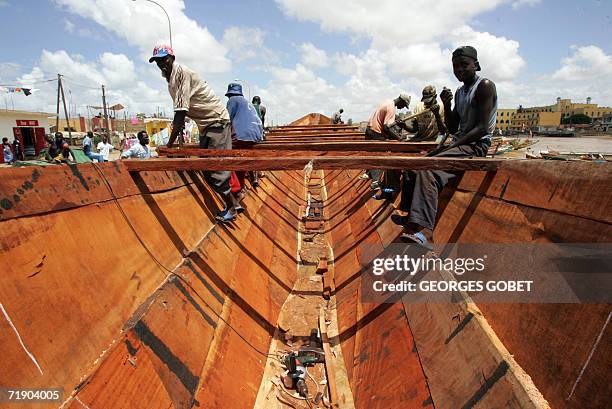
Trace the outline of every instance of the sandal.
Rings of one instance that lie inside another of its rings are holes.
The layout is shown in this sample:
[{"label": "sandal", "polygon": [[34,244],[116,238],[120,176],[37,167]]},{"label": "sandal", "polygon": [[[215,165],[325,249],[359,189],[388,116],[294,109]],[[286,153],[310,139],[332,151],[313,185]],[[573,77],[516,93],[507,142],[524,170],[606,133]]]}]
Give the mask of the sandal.
[{"label": "sandal", "polygon": [[393,195],[399,192],[397,190],[393,188],[384,187],[386,188],[382,188],[380,193],[376,195],[373,195],[372,198],[376,200],[393,200]]},{"label": "sandal", "polygon": [[216,219],[216,220],[221,222],[224,223],[229,223],[235,221],[237,217],[236,211],[232,211],[228,208],[222,212],[217,214]]},{"label": "sandal", "polygon": [[417,244],[426,248],[429,250],[433,250],[433,246],[429,243],[427,239],[423,233],[419,231],[420,232],[412,233],[404,233],[400,235],[400,239]]}]

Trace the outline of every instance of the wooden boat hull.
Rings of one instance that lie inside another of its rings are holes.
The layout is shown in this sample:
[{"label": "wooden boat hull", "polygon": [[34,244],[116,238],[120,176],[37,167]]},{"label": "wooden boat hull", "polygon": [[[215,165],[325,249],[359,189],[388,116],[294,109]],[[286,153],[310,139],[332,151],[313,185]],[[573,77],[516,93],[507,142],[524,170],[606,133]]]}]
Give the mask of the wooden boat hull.
[{"label": "wooden boat hull", "polygon": [[[254,406],[280,309],[295,283],[298,255],[299,207],[305,203],[303,172],[271,172],[245,200],[247,212],[232,226],[217,226],[212,219],[221,205],[198,172],[128,172],[123,162],[114,163],[3,170],[0,175],[0,240],[5,269],[0,278],[0,299],[4,312],[0,319],[0,385],[26,388],[63,387],[66,407],[79,408],[245,408]],[[388,219],[394,208],[390,203],[370,201],[368,182],[357,180],[358,170],[325,171],[326,203],[326,232],[335,258],[329,262],[334,274],[339,332],[336,340],[341,346],[356,408],[548,407],[539,394],[554,408],[604,407],[612,391],[607,378],[611,368],[609,305],[547,304],[483,304],[475,307],[463,304],[369,304],[359,301],[360,265],[377,254],[363,254],[359,242],[381,249],[396,240],[400,230]],[[535,163],[509,161],[496,172],[467,171],[456,186],[446,188],[435,235],[436,241],[472,243],[561,242],[611,242],[612,238],[610,207],[612,168],[606,163],[573,162]],[[602,342],[592,348],[603,327]]]}]

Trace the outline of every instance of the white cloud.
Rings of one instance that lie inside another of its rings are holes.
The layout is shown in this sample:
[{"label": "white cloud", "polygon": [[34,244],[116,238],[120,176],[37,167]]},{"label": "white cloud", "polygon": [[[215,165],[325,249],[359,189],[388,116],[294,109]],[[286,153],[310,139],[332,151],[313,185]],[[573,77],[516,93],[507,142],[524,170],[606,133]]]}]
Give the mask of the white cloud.
[{"label": "white cloud", "polygon": [[75,24],[71,21],[65,18],[64,23],[64,28],[68,33],[77,35],[81,37],[90,38],[94,38],[93,34],[89,29],[85,28],[77,28]]},{"label": "white cloud", "polygon": [[517,0],[512,3],[512,8],[516,10],[524,6],[532,7],[540,3],[541,3],[542,0]]},{"label": "white cloud", "polygon": [[[424,86],[432,84],[441,89],[444,85],[454,89],[458,84],[452,73],[451,58],[452,49],[460,45],[473,45],[477,48],[484,75],[495,81],[511,81],[519,76],[526,64],[519,52],[519,42],[475,30],[467,24],[481,13],[489,11],[511,0],[470,0],[459,8],[454,0],[427,1],[379,0],[373,8],[370,0],[356,0],[348,7],[338,0],[276,0],[285,14],[298,20],[318,23],[323,31],[347,33],[352,38],[370,39],[370,49],[359,54],[341,53],[327,58],[329,62],[339,74],[347,77],[345,82],[337,86],[336,95],[328,95],[331,101],[326,112],[336,110],[337,101],[342,101],[347,114],[365,120],[381,101],[395,98],[402,90],[413,96],[414,106]],[[326,60],[316,55],[316,46],[302,45],[302,64],[312,68],[317,68],[316,62]],[[305,105],[301,112],[309,110]]]},{"label": "white cloud", "polygon": [[522,57],[519,54],[519,42],[502,37],[498,37],[486,32],[478,32],[465,25],[456,29],[451,33],[451,37],[453,44],[453,48],[462,45],[473,45],[477,48],[479,60],[484,74],[491,79],[495,81],[502,81],[511,80],[517,77],[526,64]]},{"label": "white cloud", "polygon": [[[54,0],[57,4],[62,6],[72,13],[91,20],[122,38],[129,44],[138,47],[143,61],[147,60],[156,44],[169,42],[168,33],[168,20],[162,10],[154,4],[145,1],[109,0]],[[228,49],[211,34],[208,29],[186,15],[184,0],[165,0],[163,5],[169,16],[172,24],[172,35],[173,45],[178,61],[183,62],[202,74],[209,74],[228,72],[232,64],[227,57]]]},{"label": "white cloud", "polygon": [[302,55],[301,58],[303,64],[308,67],[315,68],[323,68],[329,65],[329,60],[326,51],[318,48],[311,43],[303,43],[300,47]]},{"label": "white cloud", "polygon": [[[219,96],[233,76],[232,63],[246,64],[249,70],[261,70],[270,78],[265,84],[246,78],[253,92],[259,94],[268,108],[268,120],[287,122],[309,112],[320,112],[329,115],[340,107],[345,108],[345,119],[367,120],[378,104],[396,97],[401,92],[406,92],[414,98],[411,108],[415,107],[424,86],[434,84],[440,92],[443,85],[455,89],[459,84],[452,74],[451,53],[456,46],[470,44],[477,48],[484,75],[496,82],[500,107],[550,104],[558,96],[582,100],[589,96],[601,104],[612,104],[609,82],[612,67],[611,56],[596,46],[574,47],[557,69],[536,78],[525,74],[526,62],[520,54],[520,43],[510,38],[494,35],[474,26],[475,17],[502,5],[534,5],[537,1],[507,0],[468,0],[459,8],[453,0],[427,1],[379,0],[373,8],[371,0],[356,0],[349,6],[338,0],[276,0],[286,14],[299,20],[313,22],[328,32],[347,33],[355,49],[364,44],[368,46],[365,50],[333,53],[308,42],[294,47],[299,54],[299,63],[293,66],[282,65],[279,50],[271,50],[264,31],[258,27],[226,27],[222,39],[216,39],[207,29],[188,17],[183,0],[164,0],[163,4],[172,19],[173,37],[177,59],[195,69],[213,86]],[[54,77],[58,71],[66,75],[65,85],[71,89],[74,100],[81,104],[100,104],[99,83],[107,86],[109,103],[123,103],[131,111],[155,112],[160,105],[169,112],[170,99],[158,69],[147,61],[154,43],[167,42],[167,19],[159,7],[144,1],[114,0],[54,0],[70,12],[95,22],[140,50],[139,58],[108,52],[92,59],[64,51],[43,51],[37,67],[17,79],[21,85]],[[41,92],[21,100],[33,107],[55,110],[55,88],[50,84],[35,85]],[[0,77],[12,84],[20,67],[4,66],[0,62]],[[81,35],[73,22],[65,19],[65,29],[76,35]],[[316,70],[327,67],[336,71],[329,77]],[[83,88],[76,84],[93,85],[95,89]],[[86,25],[92,30],[101,31],[96,25]]]},{"label": "white cloud", "polygon": [[525,106],[539,106],[552,104],[557,97],[569,98],[576,102],[584,102],[587,97],[592,97],[592,101],[602,106],[612,106],[612,94],[609,80],[612,75],[612,55],[608,55],[598,47],[591,45],[582,47],[571,46],[572,55],[561,60],[559,68],[551,72],[533,77],[517,78],[511,81],[501,81],[496,83],[501,106],[508,107],[515,107],[521,104]]},{"label": "white cloud", "polygon": [[14,78],[18,75],[21,70],[21,66],[19,64],[11,62],[0,62],[0,80],[10,80]]},{"label": "white cloud", "polygon": [[58,72],[64,75],[64,89],[67,100],[71,97],[73,102],[78,104],[77,112],[86,113],[86,105],[101,105],[101,84],[105,84],[107,91],[107,104],[112,105],[119,102],[127,107],[130,113],[145,112],[155,112],[157,107],[169,107],[170,101],[167,91],[162,88],[154,89],[138,78],[142,77],[136,72],[134,63],[129,58],[122,54],[115,54],[107,52],[100,55],[96,61],[86,61],[63,50],[52,52],[47,50],[43,50],[38,64],[29,72],[22,75],[16,79],[16,83],[25,86],[30,85],[40,90],[33,95],[15,100],[16,108],[21,109],[41,110],[49,112],[55,112],[56,89],[57,82],[40,82],[46,79],[55,77]]},{"label": "white cloud", "polygon": [[260,90],[260,94],[262,98],[269,107],[274,106],[276,113],[282,112],[282,120],[289,120],[292,115],[299,117],[305,108],[310,112],[326,112],[331,95],[336,94],[335,87],[322,78],[317,76],[313,71],[301,64],[297,64],[295,68],[272,67],[269,71],[272,77],[266,87]]},{"label": "white cloud", "polygon": [[383,52],[382,57],[387,62],[392,73],[399,75],[404,75],[412,78],[433,80],[442,77],[446,77],[450,70],[451,51],[443,48],[437,43],[424,43],[404,46],[400,45],[391,47]]},{"label": "white cloud", "polygon": [[262,29],[249,27],[239,27],[233,26],[226,29],[224,32],[222,44],[229,50],[229,56],[231,60],[238,63],[253,59],[269,61],[274,60],[277,58],[274,52],[264,46],[265,34]]},{"label": "white cloud", "polygon": [[553,79],[568,81],[592,81],[600,78],[609,84],[610,79],[612,76],[612,55],[608,55],[600,48],[592,45],[582,47],[572,46],[573,55],[562,60],[560,69],[553,74]]},{"label": "white cloud", "polygon": [[399,43],[408,45],[443,39],[453,28],[464,24],[472,18],[482,13],[494,9],[505,0],[465,0],[459,8],[455,0],[441,0],[437,1],[423,0],[378,0],[374,6],[371,0],[352,0],[349,5],[343,0],[276,0],[284,12],[288,15],[302,21],[312,21],[320,24],[322,29],[329,32],[345,32],[357,34],[372,38],[374,47],[389,46]]},{"label": "white cloud", "polygon": [[74,33],[75,29],[75,24],[70,21],[71,20],[65,19],[64,22],[65,23],[64,26],[65,30],[69,33]]}]

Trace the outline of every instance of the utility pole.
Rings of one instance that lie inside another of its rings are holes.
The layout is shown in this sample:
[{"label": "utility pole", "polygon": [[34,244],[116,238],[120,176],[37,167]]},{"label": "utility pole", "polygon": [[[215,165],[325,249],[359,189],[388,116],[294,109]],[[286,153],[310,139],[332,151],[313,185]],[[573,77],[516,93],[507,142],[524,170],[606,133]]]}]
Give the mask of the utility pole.
[{"label": "utility pole", "polygon": [[[73,142],[71,132],[70,117],[67,109],[65,96],[61,77],[61,74],[58,74],[58,89],[60,93],[61,91],[61,97],[66,120],[67,124],[70,144],[72,145]],[[59,123],[59,100],[58,98],[58,102],[57,113],[58,111],[57,123]]]},{"label": "utility pole", "polygon": [[58,80],[57,89],[57,97],[56,116],[56,132],[59,132],[59,123],[60,103],[60,94],[61,80],[61,76],[58,72],[57,77],[58,77],[57,82]]},{"label": "utility pole", "polygon": [[104,120],[104,124],[106,131],[106,133],[109,143],[111,143],[111,138],[109,125],[108,118],[107,108],[105,94],[105,87],[106,86],[102,85],[102,100],[103,104]]}]

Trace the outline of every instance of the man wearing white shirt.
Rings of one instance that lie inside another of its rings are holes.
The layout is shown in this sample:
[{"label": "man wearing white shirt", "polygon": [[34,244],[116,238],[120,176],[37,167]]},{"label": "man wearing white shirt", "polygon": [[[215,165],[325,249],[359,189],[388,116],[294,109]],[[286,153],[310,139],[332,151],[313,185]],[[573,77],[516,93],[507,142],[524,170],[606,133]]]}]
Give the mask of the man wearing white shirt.
[{"label": "man wearing white shirt", "polygon": [[137,134],[139,142],[134,144],[126,151],[122,153],[121,158],[123,159],[130,158],[143,159],[147,159],[151,158],[151,154],[149,146],[149,137],[146,131],[141,131]]},{"label": "man wearing white shirt", "polygon": [[102,136],[102,141],[98,143],[97,147],[99,154],[103,157],[105,161],[109,161],[109,157],[110,153],[114,148],[112,144],[108,143],[108,139],[106,135]]}]

